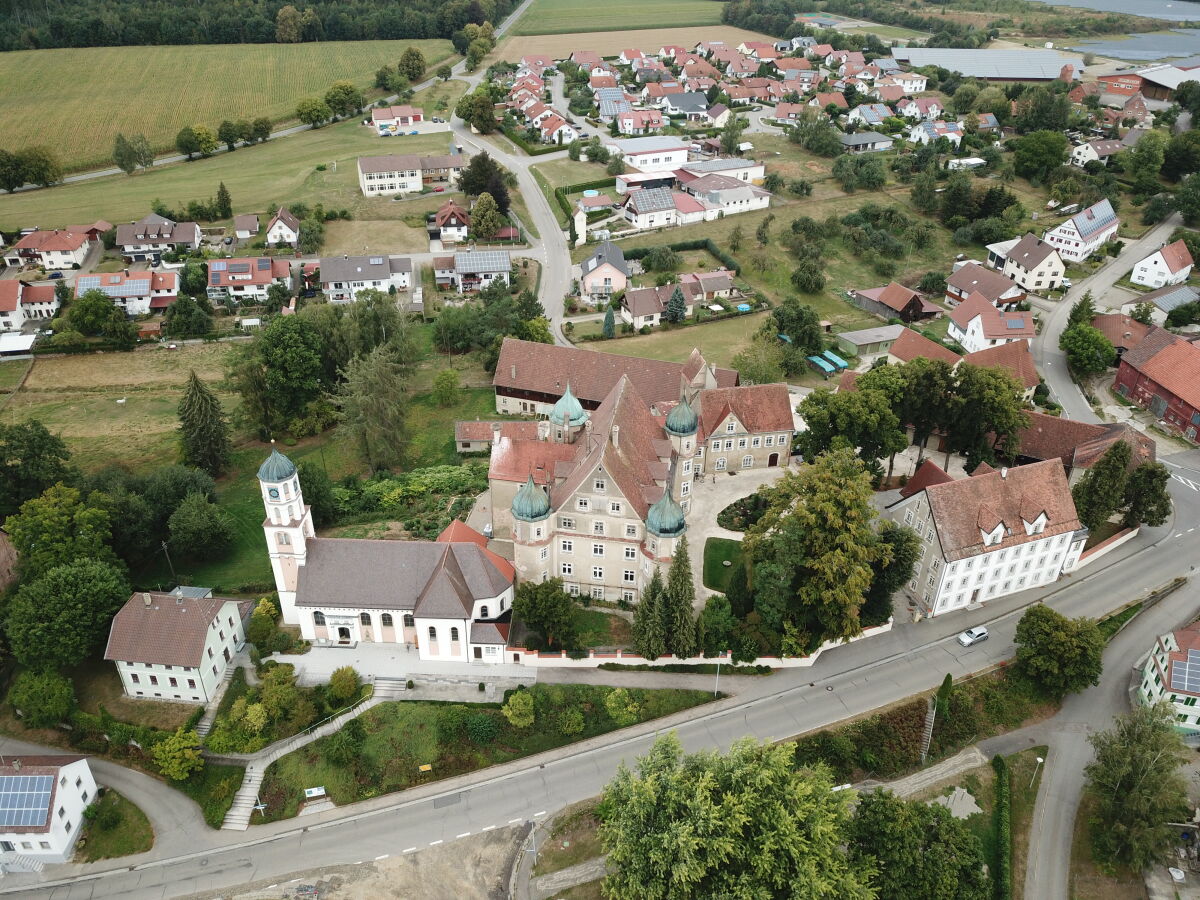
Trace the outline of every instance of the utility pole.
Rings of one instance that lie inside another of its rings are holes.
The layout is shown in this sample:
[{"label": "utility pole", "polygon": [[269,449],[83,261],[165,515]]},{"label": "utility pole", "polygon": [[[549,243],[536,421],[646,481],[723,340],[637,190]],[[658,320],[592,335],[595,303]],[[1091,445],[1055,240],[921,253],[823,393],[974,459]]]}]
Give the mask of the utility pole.
[{"label": "utility pole", "polygon": [[163,541],[161,541],[161,547],[168,563],[169,568],[171,572],[172,578],[178,580],[169,554],[167,541]]}]

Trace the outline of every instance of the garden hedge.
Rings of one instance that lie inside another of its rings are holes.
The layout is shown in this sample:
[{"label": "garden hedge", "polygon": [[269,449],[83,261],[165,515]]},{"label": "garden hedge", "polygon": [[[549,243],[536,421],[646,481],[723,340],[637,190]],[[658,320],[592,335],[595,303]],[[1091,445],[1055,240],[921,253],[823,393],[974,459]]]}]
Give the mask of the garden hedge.
[{"label": "garden hedge", "polygon": [[559,144],[545,145],[532,145],[521,135],[515,129],[502,125],[499,130],[510,140],[517,145],[529,155],[533,156],[537,156],[559,151],[565,148]]},{"label": "garden hedge", "polygon": [[995,801],[993,813],[996,842],[996,855],[993,882],[996,900],[1012,900],[1012,845],[1011,822],[1011,793],[1010,774],[1005,758],[996,754],[991,762],[995,772]]}]

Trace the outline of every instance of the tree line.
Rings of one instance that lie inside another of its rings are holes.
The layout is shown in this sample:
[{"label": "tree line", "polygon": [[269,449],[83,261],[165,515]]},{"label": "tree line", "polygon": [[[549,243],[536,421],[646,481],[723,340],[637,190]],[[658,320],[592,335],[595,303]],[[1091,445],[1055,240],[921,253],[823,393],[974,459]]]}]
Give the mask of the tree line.
[{"label": "tree line", "polygon": [[0,188],[11,193],[26,184],[33,184],[42,187],[48,187],[61,181],[64,174],[60,157],[55,151],[45,146],[37,145],[13,151],[0,148]]}]

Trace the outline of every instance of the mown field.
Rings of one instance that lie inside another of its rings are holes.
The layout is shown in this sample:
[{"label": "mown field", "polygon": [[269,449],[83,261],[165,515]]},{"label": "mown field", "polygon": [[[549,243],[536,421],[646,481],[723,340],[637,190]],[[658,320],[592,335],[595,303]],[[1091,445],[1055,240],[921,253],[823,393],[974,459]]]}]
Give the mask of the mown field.
[{"label": "mown field", "polygon": [[[627,30],[591,31],[575,21],[568,31],[557,33],[516,33],[503,39],[495,51],[486,58],[488,63],[503,59],[516,61],[525,54],[544,53],[557,59],[569,57],[576,49],[594,50],[604,56],[615,56],[628,47],[652,53],[668,43],[690,48],[702,41],[723,41],[734,46],[745,40],[774,40],[757,33],[731,26],[719,25],[677,27],[679,20],[672,22],[668,20],[657,26],[646,24],[629,26],[634,32]],[[592,21],[610,29],[617,20],[610,11],[611,5],[597,6],[596,10],[605,10],[602,16],[598,13]],[[517,26],[536,27],[531,24],[532,11],[524,16]],[[711,5],[703,1],[692,5]],[[647,5],[647,12],[655,8]]]},{"label": "mown field", "polygon": [[661,0],[655,3],[638,2],[634,0],[611,0],[602,4],[589,0],[536,0],[513,28],[513,35],[534,35],[606,30],[619,23],[628,30],[659,28],[683,25],[701,25],[716,24],[721,21],[722,4],[713,0]]},{"label": "mown field", "polygon": [[372,87],[375,70],[386,63],[395,63],[408,45],[420,47],[431,69],[454,53],[447,40],[244,45],[125,47],[17,51],[0,54],[0,82],[7,97],[21,99],[0,107],[0,144],[10,150],[41,143],[57,149],[68,169],[78,170],[109,165],[116,133],[144,133],[158,151],[171,150],[176,133],[185,125],[208,124],[215,130],[221,120],[266,116],[276,123],[293,119],[297,100],[324,93],[332,82],[346,78],[365,88]]}]

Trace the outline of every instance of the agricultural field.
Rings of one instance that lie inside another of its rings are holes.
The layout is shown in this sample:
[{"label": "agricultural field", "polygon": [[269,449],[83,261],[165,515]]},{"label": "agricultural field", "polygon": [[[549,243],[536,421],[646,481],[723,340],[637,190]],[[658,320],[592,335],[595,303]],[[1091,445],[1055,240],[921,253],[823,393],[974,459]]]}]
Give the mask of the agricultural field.
[{"label": "agricultural field", "polygon": [[592,0],[535,0],[512,29],[514,35],[556,34],[609,29],[616,22],[620,22],[627,30],[661,28],[680,25],[715,25],[721,22],[722,4],[706,0],[662,0],[656,3],[637,2],[633,0],[611,0],[600,5]]},{"label": "agricultural field", "polygon": [[215,128],[224,119],[268,117],[274,122],[292,121],[297,100],[323,93],[336,80],[347,79],[378,95],[372,87],[375,71],[386,63],[394,63],[409,45],[420,47],[431,69],[454,54],[447,40],[141,47],[117,47],[16,51],[0,54],[0,81],[9,97],[21,97],[21,103],[7,103],[0,112],[0,133],[8,150],[42,143],[57,149],[69,171],[108,166],[116,133],[144,133],[157,151],[172,150],[175,135],[182,126],[203,123]]},{"label": "agricultural field", "polygon": [[[684,27],[653,27],[646,25],[634,33],[625,30],[588,32],[575,23],[570,33],[542,34],[519,34],[505,37],[486,59],[487,64],[500,60],[518,60],[524,55],[542,53],[557,59],[567,58],[574,50],[586,49],[595,51],[604,56],[615,56],[632,45],[648,53],[670,43],[690,48],[702,41],[723,41],[734,46],[746,40],[775,40],[761,34],[730,26],[720,25]],[[596,9],[604,9],[602,23],[611,26],[613,19],[610,4]],[[719,4],[710,4],[717,10],[719,16]],[[527,13],[522,22],[532,14]]]}]

